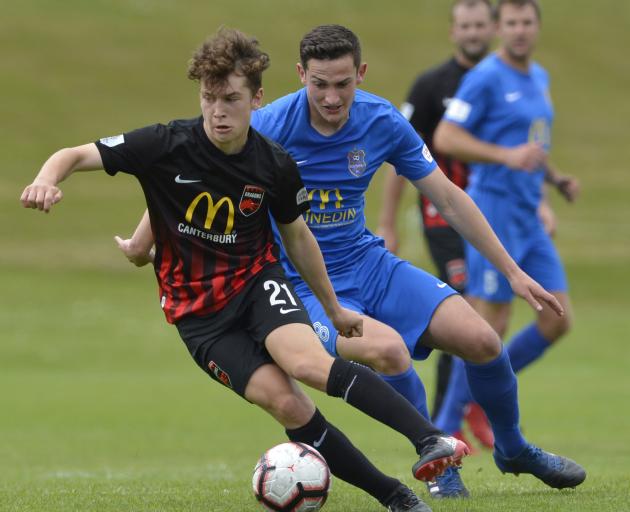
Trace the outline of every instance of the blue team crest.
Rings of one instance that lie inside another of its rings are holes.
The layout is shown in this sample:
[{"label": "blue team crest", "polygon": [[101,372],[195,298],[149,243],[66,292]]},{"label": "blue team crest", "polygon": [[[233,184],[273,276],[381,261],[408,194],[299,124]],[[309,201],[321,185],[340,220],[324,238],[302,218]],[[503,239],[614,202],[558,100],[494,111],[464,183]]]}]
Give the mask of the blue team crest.
[{"label": "blue team crest", "polygon": [[367,168],[367,164],[365,160],[365,150],[355,149],[347,154],[348,160],[348,169],[350,173],[356,177],[360,177],[364,174]]}]

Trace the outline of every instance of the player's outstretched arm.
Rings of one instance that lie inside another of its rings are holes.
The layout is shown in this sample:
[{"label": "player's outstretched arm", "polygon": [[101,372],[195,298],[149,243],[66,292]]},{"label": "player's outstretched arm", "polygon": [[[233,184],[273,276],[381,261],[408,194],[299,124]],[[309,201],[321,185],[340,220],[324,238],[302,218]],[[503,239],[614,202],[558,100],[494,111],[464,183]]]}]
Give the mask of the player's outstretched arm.
[{"label": "player's outstretched arm", "polygon": [[103,166],[101,156],[94,143],[75,147],[62,149],[53,154],[44,164],[33,182],[25,188],[21,196],[20,201],[25,208],[32,208],[48,213],[53,205],[61,201],[63,194],[57,185],[75,171],[80,171],[102,169]]},{"label": "player's outstretched arm", "polygon": [[119,248],[131,263],[139,267],[143,266],[154,261],[155,253],[153,246],[154,244],[154,238],[150,223],[149,213],[146,209],[142,218],[130,239],[124,239],[119,236],[115,236],[114,238]]},{"label": "player's outstretched arm", "polygon": [[342,307],[339,303],[326,271],[324,260],[316,240],[301,215],[294,222],[287,224],[277,223],[285,250],[292,263],[323,306],[327,314],[340,334],[346,337],[363,336],[363,321],[360,314]]},{"label": "player's outstretched arm", "polygon": [[474,246],[505,275],[515,293],[523,298],[537,311],[543,310],[540,302],[545,302],[559,315],[563,315],[563,310],[558,300],[524,272],[520,268],[507,252],[479,209],[466,193],[447,179],[439,169],[424,178],[414,181],[414,185],[429,198],[449,224]]},{"label": "player's outstretched arm", "polygon": [[387,163],[385,172],[382,201],[377,230],[377,234],[384,239],[386,248],[393,253],[397,253],[398,245],[397,228],[396,230],[398,209],[407,180],[403,177],[396,174],[395,169]]}]

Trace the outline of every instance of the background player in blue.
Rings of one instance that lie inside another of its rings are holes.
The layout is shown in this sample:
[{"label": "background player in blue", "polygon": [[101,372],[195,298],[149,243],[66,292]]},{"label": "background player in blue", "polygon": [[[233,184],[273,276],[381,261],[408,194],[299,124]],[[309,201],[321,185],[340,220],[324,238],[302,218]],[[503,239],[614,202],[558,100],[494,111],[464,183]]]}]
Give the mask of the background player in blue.
[{"label": "background player in blue", "polygon": [[[44,164],[32,184],[26,187],[21,197],[23,206],[47,212],[63,198],[58,184],[74,172],[103,169],[112,175],[122,171],[137,177],[145,195],[151,220],[156,245],[154,264],[164,312],[169,323],[174,323],[195,361],[212,378],[268,413],[283,426],[289,439],[314,445],[325,457],[334,475],[370,493],[392,512],[430,512],[430,508],[401,482],[382,473],[337,429],[329,423],[293,379],[337,397],[407,436],[420,455],[413,474],[430,478],[449,464],[457,463],[463,454],[455,450],[462,443],[442,435],[404,399],[367,367],[329,356],[316,338],[303,305],[298,300],[278,261],[278,248],[271,229],[270,216],[275,219],[287,251],[328,309],[338,329],[349,336],[361,334],[362,316],[339,305],[326,272],[321,253],[301,214],[308,210],[308,197],[294,162],[281,147],[250,128],[250,113],[262,100],[261,74],[269,65],[269,56],[258,49],[258,41],[232,29],[223,29],[200,47],[191,60],[188,77],[199,82],[201,115],[191,119],[156,124],[84,145],[57,150]],[[207,211],[196,207],[202,199],[207,203]],[[140,241],[152,243],[151,237],[142,236]]]},{"label": "background player in blue", "polygon": [[[567,200],[574,200],[578,191],[577,182],[572,178],[559,175],[548,162],[553,111],[549,94],[549,82],[547,72],[531,59],[540,26],[540,10],[535,0],[500,0],[497,7],[498,35],[501,41],[499,49],[466,75],[435,134],[434,143],[439,150],[471,162],[471,175],[467,191],[483,212],[504,245],[518,264],[557,298],[566,313],[560,318],[547,306],[539,311],[535,322],[525,327],[508,342],[507,349],[513,369],[517,372],[538,358],[570,328],[571,311],[565,274],[561,261],[537,211],[544,196],[543,185],[545,178],[555,185]],[[497,268],[469,244],[466,248],[469,279],[467,291],[475,308],[503,338],[506,332],[513,296],[508,281],[502,277]],[[460,384],[450,386],[444,406],[444,413],[451,416],[449,423],[457,423],[461,404],[468,400],[463,372],[455,369],[452,378]]]},{"label": "background player in blue", "polygon": [[[489,0],[458,0],[451,6],[449,36],[454,46],[454,54],[444,62],[420,74],[415,80],[400,110],[425,142],[439,166],[448,178],[461,188],[465,188],[468,177],[468,167],[466,163],[447,155],[437,152],[433,146],[433,134],[457,88],[464,74],[487,55],[494,36],[493,8]],[[464,293],[468,278],[465,264],[464,243],[461,237],[444,219],[426,197],[418,194],[418,204],[424,237],[439,278],[460,293]],[[388,249],[396,254],[398,247],[396,224],[398,210],[403,191],[408,182],[403,176],[399,176],[389,166],[384,178],[383,197],[379,218],[378,234],[382,236]],[[463,365],[462,361],[441,351],[437,365],[437,377],[431,414],[434,421],[438,421],[442,401],[448,385],[452,364]],[[485,447],[492,448],[494,444],[492,431],[481,408],[474,402],[466,405],[465,415],[470,431]],[[451,434],[468,443],[458,421],[456,430],[450,430]]]},{"label": "background player in blue", "polygon": [[[516,379],[498,336],[486,322],[447,284],[391,254],[383,246],[382,240],[366,230],[363,212],[365,191],[373,174],[386,160],[427,195],[449,223],[491,259],[509,279],[514,291],[539,311],[541,300],[561,314],[562,310],[555,298],[520,269],[504,249],[471,199],[439,171],[430,152],[412,127],[391,103],[357,88],[365,76],[367,65],[361,61],[360,43],[352,31],[337,25],[325,25],[314,28],[301,40],[298,73],[305,87],[253,113],[252,126],[283,145],[296,161],[311,200],[311,209],[304,217],[320,245],[331,280],[341,304],[364,314],[364,335],[356,339],[340,336],[326,318],[321,306],[285,257],[284,264],[308,310],[317,332],[328,352],[378,368],[382,358],[389,350],[398,358],[405,349],[415,358],[423,360],[434,347],[465,358],[467,375],[474,398],[483,407],[491,422],[495,436],[495,459],[502,472],[532,473],[552,487],[573,487],[585,480],[585,471],[573,461],[543,451],[527,442],[520,432]],[[426,397],[412,367],[408,364],[403,373],[387,380],[426,414]]]}]

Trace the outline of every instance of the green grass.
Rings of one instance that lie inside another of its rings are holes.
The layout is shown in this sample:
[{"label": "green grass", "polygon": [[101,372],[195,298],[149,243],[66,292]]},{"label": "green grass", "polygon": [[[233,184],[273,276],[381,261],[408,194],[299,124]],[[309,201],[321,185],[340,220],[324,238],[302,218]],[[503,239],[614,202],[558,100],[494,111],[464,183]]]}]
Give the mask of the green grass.
[{"label": "green grass", "polygon": [[[256,34],[274,62],[265,79],[268,100],[299,87],[293,68],[300,36],[317,23],[340,22],[354,28],[363,39],[365,59],[370,63],[365,88],[400,103],[416,73],[450,54],[445,25],[450,1],[402,0],[387,6],[375,1],[218,0],[213,2],[160,0],[66,1],[32,0],[4,6],[0,22],[1,92],[0,167],[0,511],[233,511],[258,510],[248,487],[253,467],[261,451],[285,438],[271,419],[215,384],[196,368],[173,328],[164,323],[151,270],[135,270],[117,253],[112,235],[130,233],[144,208],[136,181],[127,177],[77,176],[63,186],[66,198],[49,216],[20,209],[17,198],[49,153],[62,146],[78,144],[153,122],[197,114],[196,88],[185,80],[185,64],[194,47],[221,23]],[[630,188],[627,176],[630,67],[626,57],[630,3],[608,1],[546,0],[539,60],[550,68],[556,111],[554,159],[560,168],[578,175],[585,191],[577,204],[568,206],[553,198],[560,220],[557,242],[568,269],[576,320],[573,332],[539,364],[524,372],[520,379],[523,426],[528,437],[544,447],[574,457],[588,469],[588,479],[577,491],[554,491],[529,477],[500,476],[487,452],[466,461],[463,476],[474,497],[466,502],[431,503],[435,511],[615,511],[630,510],[630,446],[628,321],[630,273]],[[406,441],[333,399],[313,394],[325,414],[345,431],[383,470],[411,484],[409,469],[414,457]],[[429,266],[418,232],[412,192],[408,190],[402,214],[403,256]],[[381,511],[371,498],[336,480],[326,511]],[[369,195],[368,223],[374,225],[379,206],[378,176]],[[417,365],[431,393],[433,360]],[[515,328],[532,318],[530,312],[519,304],[514,321]]]}]

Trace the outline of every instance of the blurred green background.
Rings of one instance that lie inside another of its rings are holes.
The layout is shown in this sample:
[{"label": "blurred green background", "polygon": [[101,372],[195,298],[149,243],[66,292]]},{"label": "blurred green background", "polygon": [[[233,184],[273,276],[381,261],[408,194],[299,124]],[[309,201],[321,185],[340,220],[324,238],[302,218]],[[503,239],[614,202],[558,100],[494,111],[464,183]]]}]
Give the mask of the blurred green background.
[{"label": "blurred green background", "polygon": [[[143,0],[0,1],[0,374],[0,510],[253,510],[256,506],[248,492],[249,473],[261,451],[284,438],[272,421],[211,382],[193,364],[173,328],[163,322],[151,269],[136,270],[116,251],[113,234],[130,235],[144,208],[142,195],[133,177],[78,174],[63,186],[65,200],[48,215],[22,209],[17,199],[49,154],[62,146],[76,145],[145,125],[199,114],[196,85],[186,79],[186,63],[199,43],[222,24],[256,35],[273,60],[264,80],[267,101],[299,88],[295,67],[300,37],[318,23],[341,23],[359,34],[369,67],[364,89],[401,103],[416,73],[450,56],[447,28],[450,0],[359,1],[221,0],[205,1]],[[626,500],[630,489],[630,354],[628,349],[630,266],[630,143],[630,60],[630,1],[543,0],[543,28],[536,59],[550,70],[556,115],[553,158],[559,169],[579,176],[584,193],[572,206],[552,196],[559,219],[557,243],[567,267],[576,316],[574,331],[544,361],[521,374],[520,386],[525,433],[543,446],[570,455],[586,465],[590,479],[574,493],[551,492],[530,478],[500,477],[487,453],[468,460],[464,476],[476,499],[465,503],[433,504],[434,510],[629,510]],[[322,408],[384,469],[407,481],[411,454],[404,441],[334,401],[317,396]],[[424,244],[420,239],[413,193],[408,189],[401,214],[402,255],[430,268]],[[378,504],[337,481],[328,510],[379,510]],[[373,227],[379,210],[381,177],[375,178],[368,199],[368,222]],[[417,365],[431,393],[434,367],[431,360]],[[526,322],[531,312],[519,306],[513,326]]]}]

